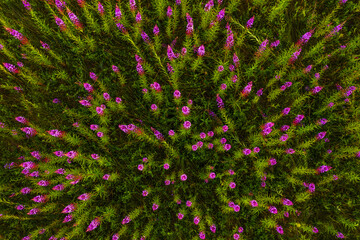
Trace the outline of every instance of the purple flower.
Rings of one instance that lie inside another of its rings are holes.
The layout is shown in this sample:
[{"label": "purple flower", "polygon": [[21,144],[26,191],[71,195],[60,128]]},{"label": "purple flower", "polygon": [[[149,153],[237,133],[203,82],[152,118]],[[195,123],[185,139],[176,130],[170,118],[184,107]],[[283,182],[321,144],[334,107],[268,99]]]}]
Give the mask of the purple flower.
[{"label": "purple flower", "polygon": [[270,206],[269,208],[269,212],[275,214],[279,213],[278,212],[275,206]]},{"label": "purple flower", "polygon": [[254,16],[250,18],[247,22],[246,28],[251,28],[253,24],[254,20]]},{"label": "purple flower", "polygon": [[198,56],[204,56],[205,54],[205,49],[204,45],[201,45],[198,49]]},{"label": "purple flower", "polygon": [[157,106],[156,104],[152,104],[151,107],[152,110],[155,111],[156,111],[158,107]]},{"label": "purple flower", "polygon": [[189,129],[191,126],[191,122],[189,121],[185,121],[183,125],[185,127],[183,128]]},{"label": "purple flower", "polygon": [[170,6],[168,6],[167,11],[167,16],[170,18],[172,14],[172,10]]},{"label": "purple flower", "polygon": [[274,48],[278,46],[280,42],[281,41],[277,40],[276,41],[271,43],[270,47],[273,47]]},{"label": "purple flower", "polygon": [[284,110],[283,108],[282,114],[285,115],[286,115],[290,112],[291,108],[285,108]]},{"label": "purple flower", "polygon": [[141,22],[142,18],[140,13],[138,10],[138,13],[136,15],[136,22],[139,23]]},{"label": "purple flower", "polygon": [[246,149],[243,150],[244,155],[248,155],[251,154],[251,150],[246,148]]},{"label": "purple flower", "polygon": [[90,198],[90,194],[89,193],[85,193],[81,195],[77,198],[80,200],[85,201],[89,199]]},{"label": "purple flower", "polygon": [[282,226],[277,226],[276,229],[278,233],[283,234],[283,230]]},{"label": "purple flower", "polygon": [[256,200],[252,200],[251,199],[250,204],[252,207],[257,207],[258,205],[257,201]]},{"label": "purple flower", "polygon": [[340,232],[339,231],[336,235],[337,238],[344,238],[344,235]]},{"label": "purple flower", "polygon": [[227,151],[231,149],[231,145],[229,144],[225,144],[224,147],[225,150]]},{"label": "purple flower", "polygon": [[159,206],[160,205],[158,205],[154,203],[152,207],[153,211],[157,210]]},{"label": "purple flower", "polygon": [[184,175],[180,175],[182,176],[180,177],[182,181],[188,180],[187,179],[187,175],[186,174],[182,174]]},{"label": "purple flower", "polygon": [[214,224],[210,226],[210,230],[214,233],[216,232],[216,228],[215,224]]},{"label": "purple flower", "polygon": [[100,224],[100,218],[95,218],[90,224],[87,229],[86,232],[92,231],[93,230],[99,226]]},{"label": "purple flower", "polygon": [[234,189],[236,187],[236,183],[234,182],[232,182],[229,184],[230,188]]}]

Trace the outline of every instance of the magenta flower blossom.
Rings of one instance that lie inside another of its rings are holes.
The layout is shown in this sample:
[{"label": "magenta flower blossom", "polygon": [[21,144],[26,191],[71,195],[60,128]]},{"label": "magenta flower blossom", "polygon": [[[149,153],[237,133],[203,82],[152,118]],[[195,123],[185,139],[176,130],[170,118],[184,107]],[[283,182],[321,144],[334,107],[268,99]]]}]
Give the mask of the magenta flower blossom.
[{"label": "magenta flower blossom", "polygon": [[284,215],[285,217],[289,217],[289,212],[285,212]]},{"label": "magenta flower blossom", "polygon": [[41,203],[45,202],[46,198],[46,196],[44,195],[39,195],[37,196],[32,199],[31,200],[35,202],[40,202]]},{"label": "magenta flower blossom", "polygon": [[188,13],[186,13],[187,17],[188,17],[188,21],[186,29],[186,35],[188,35],[188,36],[192,34],[193,32],[194,26],[193,28],[193,23],[192,19]]},{"label": "magenta flower blossom", "polygon": [[312,67],[312,65],[308,65],[304,70],[303,72],[305,73],[309,73],[311,71]]},{"label": "magenta flower blossom", "polygon": [[212,180],[213,179],[216,177],[216,174],[213,172],[211,172],[209,176]]},{"label": "magenta flower blossom", "polygon": [[157,106],[156,104],[152,104],[151,106],[151,110],[154,111],[156,111],[158,107]]},{"label": "magenta flower blossom", "polygon": [[31,192],[31,189],[28,187],[26,187],[20,190],[20,191],[23,195],[27,194]]},{"label": "magenta flower blossom", "polygon": [[180,179],[183,181],[186,181],[187,180],[187,176],[188,175],[185,174],[181,175]]},{"label": "magenta flower blossom", "polygon": [[226,125],[225,124],[222,128],[224,132],[227,132],[228,130],[228,126]]},{"label": "magenta flower blossom", "polygon": [[64,155],[72,159],[76,157],[78,155],[76,151],[70,151]]},{"label": "magenta flower blossom", "polygon": [[286,115],[290,112],[291,108],[284,108],[282,112],[283,115]]},{"label": "magenta flower blossom", "polygon": [[23,210],[24,209],[24,205],[19,205],[15,207],[17,208],[15,209],[19,210]]},{"label": "magenta flower blossom", "polygon": [[22,0],[22,2],[24,6],[27,10],[31,10],[31,7],[30,2],[29,4],[26,0]]},{"label": "magenta flower blossom", "polygon": [[204,56],[205,54],[205,49],[204,45],[201,45],[198,49],[198,54],[197,52],[198,56]]},{"label": "magenta flower blossom", "polygon": [[192,204],[192,202],[191,201],[187,201],[186,204],[186,206],[190,207]]},{"label": "magenta flower blossom", "polygon": [[139,23],[141,22],[142,18],[140,13],[139,11],[136,15],[136,22]]},{"label": "magenta flower blossom", "polygon": [[159,206],[160,205],[158,205],[154,203],[152,207],[153,211],[157,210]]},{"label": "magenta flower blossom", "polygon": [[239,212],[240,210],[240,206],[238,205],[234,205],[233,209],[234,209],[235,212]]},{"label": "magenta flower blossom", "polygon": [[32,209],[26,214],[31,215],[35,215],[41,211],[37,208],[34,208]]},{"label": "magenta flower blossom", "polygon": [[284,198],[283,200],[282,198],[283,205],[288,205],[289,206],[293,205],[292,201],[288,199]]},{"label": "magenta flower blossom", "polygon": [[315,190],[315,184],[314,183],[310,183],[308,187],[309,187],[309,191],[312,192],[316,191]]},{"label": "magenta flower blossom", "polygon": [[286,141],[288,139],[288,135],[286,134],[285,134],[280,137],[280,141]]},{"label": "magenta flower blossom", "polygon": [[178,213],[177,216],[180,221],[184,216],[182,213]]},{"label": "magenta flower blossom", "polygon": [[167,11],[167,16],[170,18],[173,12],[172,11],[172,10],[170,6],[168,6]]},{"label": "magenta flower blossom", "polygon": [[273,214],[277,214],[278,212],[275,206],[270,206],[269,208],[269,212]]},{"label": "magenta flower blossom", "polygon": [[193,221],[194,221],[195,225],[198,225],[200,221],[200,218],[197,216],[196,216]]},{"label": "magenta flower blossom", "polygon": [[15,117],[15,120],[23,124],[27,124],[28,122],[26,118],[21,116],[17,116],[19,117]]},{"label": "magenta flower blossom", "polygon": [[252,150],[256,153],[258,153],[260,150],[260,148],[258,147],[256,147]]},{"label": "magenta flower blossom", "polygon": [[85,201],[89,199],[90,198],[90,194],[89,193],[85,193],[81,195],[77,198],[80,200]]},{"label": "magenta flower blossom", "polygon": [[278,233],[283,234],[283,230],[282,226],[277,226],[276,229]]},{"label": "magenta flower blossom", "polygon": [[143,164],[139,164],[138,166],[138,170],[142,171],[144,169],[144,165]]},{"label": "magenta flower blossom", "polygon": [[205,239],[205,233],[201,231],[199,234],[200,239]]},{"label": "magenta flower blossom", "polygon": [[188,115],[190,112],[190,108],[186,106],[183,106],[182,108],[182,112],[184,115]]},{"label": "magenta flower blossom", "polygon": [[60,184],[55,186],[51,189],[58,191],[62,191],[64,189],[64,185],[62,184]]},{"label": "magenta flower blossom", "polygon": [[234,182],[232,182],[229,184],[230,188],[234,189],[236,187],[236,183]]},{"label": "magenta flower blossom", "polygon": [[48,186],[49,185],[49,181],[43,180],[39,181],[37,184],[40,186]]},{"label": "magenta flower blossom", "polygon": [[210,9],[214,6],[214,2],[215,1],[211,0],[207,3],[206,4],[204,8],[205,13],[206,12],[210,11]]},{"label": "magenta flower blossom", "polygon": [[103,177],[104,180],[109,180],[110,176],[109,174],[105,174]]},{"label": "magenta flower blossom", "polygon": [[248,155],[251,154],[251,150],[246,148],[246,149],[243,150],[244,155]]},{"label": "magenta flower blossom", "polygon": [[131,11],[135,11],[136,9],[136,4],[135,0],[129,0],[129,3]]},{"label": "magenta flower blossom", "polygon": [[159,29],[157,25],[155,23],[154,29],[153,27],[153,32],[155,36],[158,36],[159,34]]},{"label": "magenta flower blossom", "polygon": [[290,127],[289,125],[283,125],[280,129],[280,131],[284,131],[283,132],[287,131]]},{"label": "magenta flower blossom", "polygon": [[333,175],[333,180],[338,180],[338,176],[337,175]]},{"label": "magenta flower blossom", "polygon": [[199,148],[198,147],[197,145],[192,145],[192,150],[195,151]]},{"label": "magenta flower blossom", "polygon": [[240,239],[240,235],[237,233],[236,232],[233,236],[233,237],[235,240],[239,240]]},{"label": "magenta flower blossom", "polygon": [[147,190],[143,190],[142,194],[144,197],[148,195],[148,191]]},{"label": "magenta flower blossom", "polygon": [[75,208],[74,204],[71,204],[67,206],[62,210],[61,214],[62,213],[70,213],[74,211],[75,209]]},{"label": "magenta flower blossom", "polygon": [[94,89],[93,88],[91,85],[92,84],[86,83],[83,84],[83,85],[85,89],[86,90],[90,93],[93,92]]},{"label": "magenta flower blossom", "polygon": [[90,125],[90,129],[94,131],[98,129],[100,127],[98,125],[92,124]]},{"label": "magenta flower blossom", "polygon": [[92,231],[93,230],[97,228],[100,224],[100,218],[95,218],[90,224],[87,229],[86,232]]},{"label": "magenta flower blossom", "polygon": [[312,93],[315,94],[319,92],[324,88],[320,86],[317,86],[312,89],[311,90]]},{"label": "magenta flower blossom", "polygon": [[270,47],[275,48],[276,47],[280,44],[280,40],[276,40],[276,41],[271,43]]},{"label": "magenta flower blossom", "polygon": [[174,94],[175,99],[176,97],[177,99],[181,97],[181,92],[179,90],[175,90],[173,96]]},{"label": "magenta flower blossom", "polygon": [[191,122],[189,121],[185,121],[183,125],[185,129],[189,129],[191,126]]},{"label": "magenta flower blossom", "polygon": [[339,231],[336,235],[337,238],[344,238],[345,236],[340,232]]},{"label": "magenta flower blossom", "polygon": [[247,22],[246,28],[251,28],[253,24],[254,20],[254,16],[250,18]]},{"label": "magenta flower blossom", "polygon": [[315,227],[314,226],[312,230],[314,233],[318,233],[318,229]]},{"label": "magenta flower blossom", "polygon": [[292,56],[289,60],[289,64],[291,64],[297,59],[300,54],[302,50],[301,47],[298,51],[294,52]]},{"label": "magenta flower blossom", "polygon": [[122,223],[123,225],[129,223],[131,220],[129,216],[126,216],[122,221]]},{"label": "magenta flower blossom", "polygon": [[173,73],[174,71],[172,66],[168,63],[167,64],[167,69],[169,73]]},{"label": "magenta flower blossom", "polygon": [[257,207],[258,205],[257,201],[256,200],[252,200],[251,199],[250,204],[252,207]]},{"label": "magenta flower blossom", "polygon": [[167,163],[164,164],[164,169],[167,169],[165,170],[169,169],[169,164]]},{"label": "magenta flower blossom", "polygon": [[321,132],[317,134],[316,138],[319,140],[324,138],[326,134],[326,131],[322,132]]},{"label": "magenta flower blossom", "polygon": [[37,132],[36,131],[36,130],[30,127],[23,127],[25,128],[20,128],[26,135],[27,137],[31,137],[35,136]]},{"label": "magenta flower blossom", "polygon": [[290,148],[291,149],[287,149],[285,152],[288,154],[292,154],[295,153],[295,150],[294,150]]},{"label": "magenta flower blossom", "polygon": [[244,229],[242,228],[244,227],[239,227],[238,232],[241,233],[242,233]]}]

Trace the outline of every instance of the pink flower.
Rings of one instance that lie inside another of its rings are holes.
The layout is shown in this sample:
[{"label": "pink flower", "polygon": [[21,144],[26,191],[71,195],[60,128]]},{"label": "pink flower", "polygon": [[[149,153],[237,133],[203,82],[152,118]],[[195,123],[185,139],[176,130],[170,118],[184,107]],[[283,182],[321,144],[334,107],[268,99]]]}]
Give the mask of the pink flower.
[{"label": "pink flower", "polygon": [[174,95],[175,98],[180,98],[181,96],[181,92],[179,90],[175,90],[173,95]]},{"label": "pink flower", "polygon": [[192,145],[192,150],[195,151],[199,148],[198,147],[197,145]]},{"label": "pink flower", "polygon": [[255,200],[251,200],[250,203],[252,207],[257,207],[258,205],[257,201]]},{"label": "pink flower", "polygon": [[58,191],[62,191],[64,189],[64,185],[62,184],[60,184],[55,186],[51,189]]},{"label": "pink flower", "polygon": [[75,151],[70,151],[64,155],[72,159],[76,157],[77,156],[77,152]]},{"label": "pink flower", "polygon": [[241,233],[243,232],[243,227],[239,227],[238,232]]},{"label": "pink flower", "polygon": [[170,180],[165,180],[165,185],[170,185]]},{"label": "pink flower", "polygon": [[191,201],[187,201],[186,204],[186,206],[190,207],[192,204],[192,202]]},{"label": "pink flower", "polygon": [[180,221],[184,216],[182,213],[178,213],[177,216]]},{"label": "pink flower", "polygon": [[234,182],[232,182],[229,184],[230,188],[234,189],[236,187],[236,183]]},{"label": "pink flower", "polygon": [[174,130],[169,130],[168,134],[171,136],[173,136],[175,134]]},{"label": "pink flower", "polygon": [[260,150],[260,148],[258,147],[256,147],[252,150],[256,153],[258,153]]},{"label": "pink flower", "polygon": [[87,229],[86,232],[92,231],[93,230],[99,226],[100,224],[100,218],[95,218],[90,224]]},{"label": "pink flower", "polygon": [[185,127],[183,128],[189,129],[191,126],[191,122],[189,121],[185,121],[183,125]]},{"label": "pink flower", "polygon": [[139,23],[141,22],[142,18],[140,13],[139,11],[136,15],[136,22]]},{"label": "pink flower", "polygon": [[276,165],[276,163],[277,163],[275,158],[270,158],[269,160],[269,164],[272,165]]},{"label": "pink flower", "polygon": [[214,132],[212,131],[210,131],[207,133],[209,137],[210,137],[214,136]]},{"label": "pink flower", "polygon": [[314,226],[312,230],[314,233],[318,233],[318,229],[315,227]]},{"label": "pink flower", "polygon": [[249,149],[244,149],[243,151],[244,155],[249,155],[251,152],[251,150]]},{"label": "pink flower", "polygon": [[216,232],[216,228],[215,224],[214,224],[210,226],[210,230],[214,233]]},{"label": "pink flower", "polygon": [[285,217],[289,217],[289,212],[285,212],[284,215]]},{"label": "pink flower", "polygon": [[204,232],[200,232],[199,235],[200,239],[205,239],[205,233]]},{"label": "pink flower", "polygon": [[71,205],[66,206],[61,213],[70,213],[74,211],[75,209],[75,208],[74,204],[69,204]]},{"label": "pink flower", "polygon": [[77,198],[80,200],[85,201],[89,199],[90,198],[90,194],[89,193],[85,193],[81,195]]},{"label": "pink flower", "polygon": [[164,169],[167,169],[165,170],[169,169],[169,164],[167,163],[164,164]]},{"label": "pink flower", "polygon": [[182,112],[184,115],[188,115],[190,112],[190,108],[186,106],[183,106],[182,108]]},{"label": "pink flower", "polygon": [[184,175],[180,175],[182,176],[180,177],[182,181],[188,180],[187,179],[187,175],[186,174],[182,174]]},{"label": "pink flower", "polygon": [[200,134],[200,138],[202,139],[206,138],[206,134],[203,132],[201,133]]},{"label": "pink flower", "polygon": [[333,180],[338,180],[338,176],[337,175],[333,175]]},{"label": "pink flower", "polygon": [[288,138],[288,136],[289,135],[285,134],[281,136],[279,140],[282,141],[286,141]]},{"label": "pink flower", "polygon": [[228,126],[226,125],[225,124],[222,128],[224,132],[227,132],[228,130]]},{"label": "pink flower", "polygon": [[144,165],[143,164],[139,164],[138,166],[138,170],[142,171],[144,169]]},{"label": "pink flower", "polygon": [[200,219],[197,215],[194,219],[195,226],[196,225],[198,225],[200,221]]},{"label": "pink flower", "polygon": [[143,190],[142,194],[143,196],[147,196],[148,195],[148,191],[147,190]]},{"label": "pink flower", "polygon": [[291,154],[295,153],[295,150],[291,149],[287,149],[286,152],[287,154]]},{"label": "pink flower", "polygon": [[201,45],[198,49],[198,56],[204,56],[205,54],[205,49],[204,45]]},{"label": "pink flower", "polygon": [[123,225],[129,223],[131,220],[129,216],[126,216],[122,221],[122,223]]},{"label": "pink flower", "polygon": [[30,210],[29,213],[26,214],[30,215],[35,215],[41,211],[37,208],[34,208]]},{"label": "pink flower", "polygon": [[233,236],[234,239],[236,240],[240,239],[240,235],[237,233],[236,232]]},{"label": "pink flower", "polygon": [[224,147],[225,150],[227,151],[231,149],[231,145],[229,144],[225,144]]},{"label": "pink flower", "polygon": [[211,172],[209,176],[212,180],[213,179],[216,177],[216,174],[213,172]]},{"label": "pink flower", "polygon": [[278,233],[283,234],[283,228],[281,226],[277,226],[276,229]]},{"label": "pink flower", "polygon": [[156,104],[152,104],[151,107],[152,110],[155,111],[156,111],[158,107],[157,106]]},{"label": "pink flower", "polygon": [[44,195],[39,195],[37,196],[32,199],[31,200],[35,202],[40,202],[41,203],[45,202],[46,198],[46,196]]},{"label": "pink flower", "polygon": [[27,187],[24,188],[20,190],[22,191],[20,191],[23,195],[26,194],[30,193],[31,191],[31,189]]},{"label": "pink flower", "polygon": [[152,207],[153,211],[157,210],[159,206],[160,205],[158,205],[154,203]]},{"label": "pink flower", "polygon": [[213,144],[211,143],[209,143],[208,146],[209,149],[212,149],[213,148]]},{"label": "pink flower", "polygon": [[269,212],[275,214],[279,213],[278,212],[275,206],[270,206],[269,208]]},{"label": "pink flower", "polygon": [[283,200],[282,198],[283,205],[289,205],[287,206],[293,205],[292,201],[291,201],[288,199],[284,198]]},{"label": "pink flower", "polygon": [[104,134],[101,132],[99,132],[98,131],[97,136],[101,138],[101,136],[102,138]]},{"label": "pink flower", "polygon": [[251,28],[253,24],[254,20],[254,16],[250,18],[247,22],[246,28]]},{"label": "pink flower", "polygon": [[108,180],[110,177],[110,175],[109,174],[105,174],[103,177],[104,180]]},{"label": "pink flower", "polygon": [[235,205],[233,208],[235,212],[239,212],[240,210],[240,206],[239,205]]}]

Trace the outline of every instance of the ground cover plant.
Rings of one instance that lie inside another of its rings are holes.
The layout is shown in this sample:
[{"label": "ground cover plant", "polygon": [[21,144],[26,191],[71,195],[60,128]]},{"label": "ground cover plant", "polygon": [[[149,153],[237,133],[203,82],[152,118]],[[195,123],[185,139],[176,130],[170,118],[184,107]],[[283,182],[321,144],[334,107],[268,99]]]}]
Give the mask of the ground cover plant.
[{"label": "ground cover plant", "polygon": [[359,53],[360,39],[359,30],[360,8],[356,1],[320,0],[309,1],[213,0],[205,1],[179,0],[126,1],[54,0],[3,0],[0,4],[0,75],[0,146],[2,167],[0,181],[0,239],[225,239],[358,239],[360,235],[359,169],[360,149]]}]

